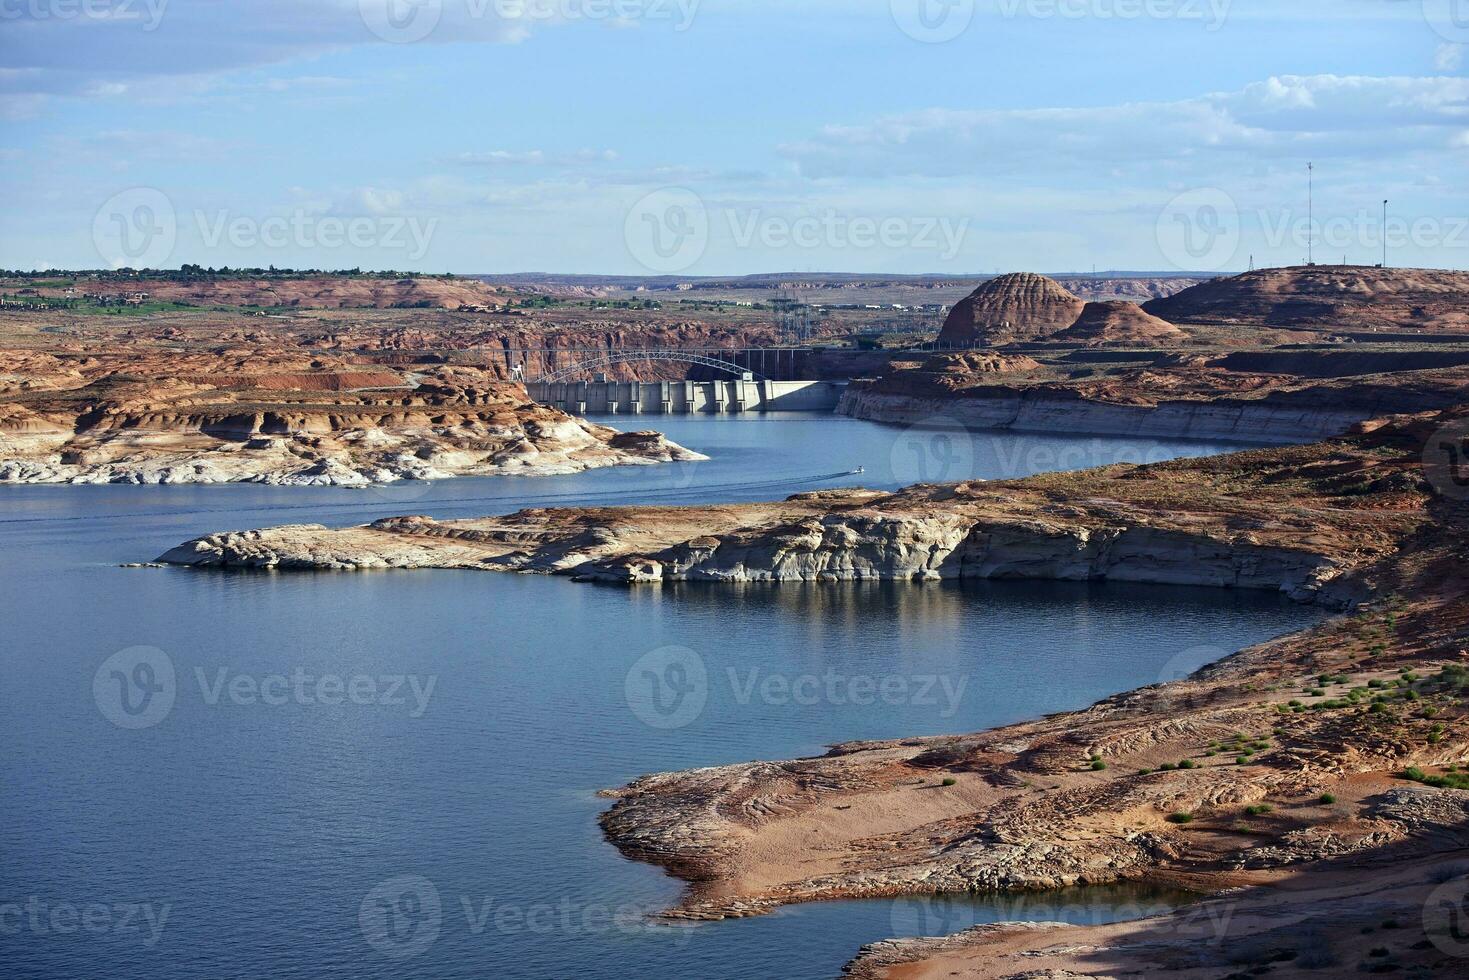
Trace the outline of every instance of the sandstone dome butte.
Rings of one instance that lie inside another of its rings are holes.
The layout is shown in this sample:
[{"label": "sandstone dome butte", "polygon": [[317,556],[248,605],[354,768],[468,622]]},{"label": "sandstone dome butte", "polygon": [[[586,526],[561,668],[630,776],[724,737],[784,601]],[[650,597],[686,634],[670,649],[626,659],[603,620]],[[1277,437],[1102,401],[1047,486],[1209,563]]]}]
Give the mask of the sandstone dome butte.
[{"label": "sandstone dome butte", "polygon": [[1013,342],[1043,338],[1067,329],[1078,320],[1087,304],[1051,278],[1032,273],[1012,273],[986,282],[954,307],[946,321],[940,337],[940,343],[958,346],[997,346]]},{"label": "sandstone dome butte", "polygon": [[1059,341],[1094,344],[1140,342],[1149,344],[1174,343],[1187,339],[1186,333],[1167,321],[1146,312],[1135,303],[1128,301],[1089,302],[1080,316],[1073,325],[1052,338]]}]

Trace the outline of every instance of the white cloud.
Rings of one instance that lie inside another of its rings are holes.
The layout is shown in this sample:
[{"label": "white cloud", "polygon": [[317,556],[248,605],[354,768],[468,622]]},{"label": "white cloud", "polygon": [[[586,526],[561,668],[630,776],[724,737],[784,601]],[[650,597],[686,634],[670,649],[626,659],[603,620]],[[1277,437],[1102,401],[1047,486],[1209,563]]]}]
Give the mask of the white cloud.
[{"label": "white cloud", "polygon": [[849,177],[1054,175],[1064,170],[1092,173],[1116,165],[1152,171],[1186,170],[1224,155],[1241,159],[1237,163],[1314,155],[1326,159],[1382,159],[1443,152],[1469,120],[1469,78],[1379,78],[1323,75],[1273,77],[1235,91],[1170,102],[1132,103],[1101,107],[1000,110],[931,109],[894,115],[856,125],[828,126],[816,137],[781,148],[805,176],[816,178]]},{"label": "white cloud", "polygon": [[1456,71],[1462,68],[1464,61],[1464,54],[1467,46],[1463,44],[1445,43],[1438,47],[1435,58],[1435,69],[1441,71]]},{"label": "white cloud", "polygon": [[[410,43],[514,43],[528,36],[524,20],[502,20],[494,3],[465,0],[434,1],[416,6],[406,0],[132,0],[133,17],[87,16],[83,5],[68,5],[60,16],[46,4],[6,6],[6,43],[0,47],[0,107],[33,112],[46,97],[122,93],[150,80],[185,77],[198,78],[316,56],[329,51],[361,46],[403,47]],[[391,4],[396,11],[442,11],[430,19],[389,20],[384,14]],[[431,26],[431,30],[419,38],[412,25]]]},{"label": "white cloud", "polygon": [[522,151],[496,150],[485,152],[465,152],[455,158],[455,162],[465,165],[491,167],[534,166],[546,166],[569,168],[615,162],[619,156],[616,151],[608,149],[600,150],[584,149],[569,153],[548,153],[538,149]]}]

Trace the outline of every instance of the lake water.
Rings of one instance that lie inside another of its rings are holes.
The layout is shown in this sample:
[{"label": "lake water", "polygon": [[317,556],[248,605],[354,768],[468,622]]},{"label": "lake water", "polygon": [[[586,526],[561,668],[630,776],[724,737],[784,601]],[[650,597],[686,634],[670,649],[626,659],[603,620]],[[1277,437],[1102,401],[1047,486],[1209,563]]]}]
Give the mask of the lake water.
[{"label": "lake water", "polygon": [[[825,417],[639,420],[715,457],[708,463],[625,469],[546,479],[465,480],[364,491],[218,487],[0,487],[0,704],[0,976],[113,978],[520,977],[831,978],[862,943],[897,935],[931,934],[1004,918],[1100,920],[1167,905],[1171,896],[1136,890],[1086,890],[1047,898],[834,903],[690,929],[646,926],[641,916],[673,902],[681,887],[657,869],[625,860],[599,834],[597,791],[652,771],[813,754],[835,741],[972,731],[1062,709],[1185,672],[1232,650],[1314,622],[1321,613],[1268,595],[1167,588],[1024,583],[614,589],[550,579],[463,572],[259,575],[121,568],[204,532],[291,522],[351,524],[408,512],[449,518],[554,504],[763,499],[823,486],[984,477],[1221,451],[1218,445],[911,431]],[[675,702],[654,693],[672,666],[687,689]]]}]

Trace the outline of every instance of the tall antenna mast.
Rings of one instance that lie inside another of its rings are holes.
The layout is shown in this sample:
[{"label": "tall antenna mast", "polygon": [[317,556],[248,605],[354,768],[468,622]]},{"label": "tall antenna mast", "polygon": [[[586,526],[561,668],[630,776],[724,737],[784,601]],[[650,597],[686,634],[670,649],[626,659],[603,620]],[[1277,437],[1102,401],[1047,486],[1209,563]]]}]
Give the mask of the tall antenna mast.
[{"label": "tall antenna mast", "polygon": [[1387,231],[1388,221],[1388,209],[1389,201],[1385,199],[1383,203],[1382,242],[1382,266],[1385,270],[1387,266],[1388,252]]},{"label": "tall antenna mast", "polygon": [[1314,265],[1314,163],[1308,161],[1308,265]]}]

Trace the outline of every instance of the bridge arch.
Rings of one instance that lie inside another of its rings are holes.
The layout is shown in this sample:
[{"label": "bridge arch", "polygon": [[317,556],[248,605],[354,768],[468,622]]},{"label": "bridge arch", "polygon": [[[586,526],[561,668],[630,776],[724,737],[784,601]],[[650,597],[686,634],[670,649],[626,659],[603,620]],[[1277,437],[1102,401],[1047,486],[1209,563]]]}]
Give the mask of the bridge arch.
[{"label": "bridge arch", "polygon": [[535,380],[545,383],[562,383],[572,380],[578,375],[605,366],[652,361],[687,363],[710,368],[738,377],[748,374],[759,380],[768,380],[760,374],[738,364],[688,351],[639,349],[624,351],[610,351],[555,371]]}]

